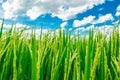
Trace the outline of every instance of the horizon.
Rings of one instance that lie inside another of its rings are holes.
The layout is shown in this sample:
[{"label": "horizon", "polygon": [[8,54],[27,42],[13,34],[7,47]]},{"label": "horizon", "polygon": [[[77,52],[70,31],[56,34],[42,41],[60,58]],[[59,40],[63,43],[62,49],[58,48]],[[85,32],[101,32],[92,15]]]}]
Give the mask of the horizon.
[{"label": "horizon", "polygon": [[[113,28],[114,24],[117,24],[120,17],[120,1],[118,0],[79,0],[69,1],[69,3],[68,4],[67,0],[56,1],[50,0],[26,0],[22,1],[16,0],[0,0],[0,25],[2,22],[3,17],[5,21],[5,23],[4,27],[7,29],[10,28],[12,23],[14,22],[16,26],[17,27],[22,27],[27,26],[31,27],[35,26],[38,29],[42,27],[44,31],[45,30],[47,33],[46,29],[55,30],[61,28],[65,30],[73,30],[73,34],[75,34],[79,31],[82,35],[87,34],[90,29],[93,28],[95,29],[100,28],[98,29],[102,31],[104,26],[106,27],[107,32],[111,32]],[[120,26],[119,24],[118,26]]]}]

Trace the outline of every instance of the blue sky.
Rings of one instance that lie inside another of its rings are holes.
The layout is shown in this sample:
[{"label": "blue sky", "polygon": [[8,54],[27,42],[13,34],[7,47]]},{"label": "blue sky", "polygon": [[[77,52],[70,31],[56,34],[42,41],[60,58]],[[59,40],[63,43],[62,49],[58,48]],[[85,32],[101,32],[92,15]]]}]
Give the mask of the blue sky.
[{"label": "blue sky", "polygon": [[8,28],[9,28],[13,21],[16,25],[16,26],[21,27],[28,25],[29,27],[34,26],[40,29],[41,25],[43,29],[49,29],[54,30],[60,28],[67,30],[74,30],[75,32],[79,31],[83,33],[81,34],[87,33],[87,31],[91,28],[99,28],[102,30],[104,25],[106,25],[108,31],[110,31],[114,24],[115,23],[117,23],[119,18],[120,18],[120,0],[0,0],[0,24],[3,17],[5,20],[5,27]]}]

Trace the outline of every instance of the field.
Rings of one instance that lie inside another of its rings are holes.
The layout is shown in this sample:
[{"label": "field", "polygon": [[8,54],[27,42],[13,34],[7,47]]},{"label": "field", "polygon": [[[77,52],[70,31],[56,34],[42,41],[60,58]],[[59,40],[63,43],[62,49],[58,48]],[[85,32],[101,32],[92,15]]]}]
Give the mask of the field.
[{"label": "field", "polygon": [[103,34],[98,30],[96,33],[91,29],[88,37],[83,36],[85,37],[75,36],[71,37],[71,33],[60,30],[58,34],[54,33],[52,34],[54,35],[49,35],[49,32],[44,35],[42,35],[42,31],[41,29],[41,34],[37,39],[36,34],[34,29],[31,29],[31,34],[29,34],[25,33],[26,28],[22,29],[18,31],[17,29],[13,28],[14,25],[11,26],[11,29],[4,31],[3,33],[4,21],[3,22],[0,29],[0,80],[120,80],[120,37],[118,27],[116,25],[114,29],[108,38],[107,35]]}]

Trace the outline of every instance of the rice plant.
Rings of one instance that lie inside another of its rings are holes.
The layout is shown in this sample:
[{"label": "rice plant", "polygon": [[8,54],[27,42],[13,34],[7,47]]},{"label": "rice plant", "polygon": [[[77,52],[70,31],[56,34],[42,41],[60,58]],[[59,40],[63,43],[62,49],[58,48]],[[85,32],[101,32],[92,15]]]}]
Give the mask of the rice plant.
[{"label": "rice plant", "polygon": [[71,33],[60,30],[59,29],[59,33],[54,32],[52,36],[49,32],[43,35],[41,29],[41,33],[38,39],[36,35],[35,29],[31,29],[31,33],[30,34],[24,33],[26,30],[26,28],[19,30],[19,31],[15,28],[14,27],[15,25],[13,24],[10,29],[3,32],[4,24],[4,19],[0,28],[0,80],[120,80],[120,37],[119,33],[118,26],[115,27],[113,31],[107,39],[107,35],[103,34],[98,30],[96,33],[94,30],[90,30],[89,36],[88,37],[84,36],[85,37],[75,36],[71,37]]}]

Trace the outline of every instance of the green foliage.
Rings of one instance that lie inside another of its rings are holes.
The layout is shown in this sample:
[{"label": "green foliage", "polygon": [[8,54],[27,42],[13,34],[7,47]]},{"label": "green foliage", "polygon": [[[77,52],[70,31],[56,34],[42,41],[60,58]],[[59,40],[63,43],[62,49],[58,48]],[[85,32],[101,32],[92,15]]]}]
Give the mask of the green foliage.
[{"label": "green foliage", "polygon": [[41,29],[41,33],[39,37],[40,38],[36,38],[36,34],[34,29],[32,29],[32,31],[30,35],[26,33],[25,34],[26,28],[19,30],[19,31],[15,28],[13,29],[14,25],[12,25],[11,29],[5,32],[3,32],[4,20],[3,21],[0,30],[0,80],[52,80],[105,80],[120,80],[120,41],[119,30],[117,30],[117,25],[115,28],[109,37],[109,38],[105,35],[98,31],[96,33],[92,30],[91,29],[89,35],[90,36],[86,37],[85,36],[81,38],[79,35],[71,37],[71,33],[70,32],[66,32],[66,34],[63,30],[59,30],[59,33],[53,33],[53,35],[50,35],[49,32],[43,35]]}]

